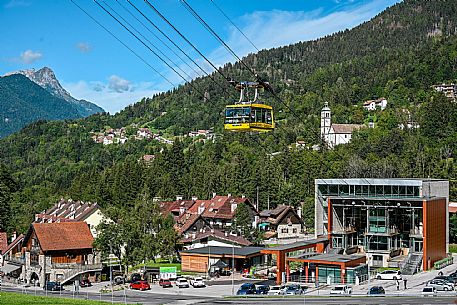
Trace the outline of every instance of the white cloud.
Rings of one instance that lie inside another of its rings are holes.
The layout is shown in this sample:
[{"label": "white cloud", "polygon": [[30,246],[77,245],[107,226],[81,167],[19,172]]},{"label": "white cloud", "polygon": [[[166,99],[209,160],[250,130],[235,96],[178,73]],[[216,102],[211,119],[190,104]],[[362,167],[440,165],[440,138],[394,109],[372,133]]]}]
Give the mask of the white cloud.
[{"label": "white cloud", "polygon": [[82,81],[71,83],[62,82],[63,87],[74,97],[78,99],[84,99],[94,103],[100,106],[110,113],[115,113],[129,105],[139,101],[144,97],[151,97],[155,94],[161,92],[165,88],[161,88],[157,85],[149,82],[132,83],[128,82],[129,90],[121,90],[117,91],[111,89],[111,76],[108,82],[92,81],[93,82]]},{"label": "white cloud", "polygon": [[38,60],[42,58],[42,53],[33,51],[31,50],[26,50],[20,54],[19,60],[23,63],[25,64],[29,64],[33,63]]},{"label": "white cloud", "polygon": [[112,75],[109,77],[109,81],[108,88],[116,92],[121,93],[125,91],[133,90],[134,88],[132,87],[131,89],[130,83],[129,81],[120,77],[116,75]]},{"label": "white cloud", "polygon": [[[357,25],[372,18],[389,5],[399,2],[399,0],[372,0],[362,5],[358,5],[338,6],[338,10],[325,14],[320,9],[308,12],[300,11],[282,11],[278,10],[268,11],[258,11],[241,17],[237,22],[240,26],[242,30],[254,43],[260,49],[265,49],[287,45],[301,41],[306,41],[316,39]],[[239,56],[244,56],[251,52],[255,51],[248,41],[232,26],[226,42]],[[222,47],[220,47],[211,53],[210,58],[218,65],[222,65],[228,61],[234,62],[234,58]]]},{"label": "white cloud", "polygon": [[80,42],[76,44],[76,46],[82,53],[86,53],[90,51],[91,49],[91,47],[89,43],[85,42]]},{"label": "white cloud", "polygon": [[11,8],[25,6],[29,6],[31,3],[29,1],[17,0],[11,0],[3,6],[6,8]]}]

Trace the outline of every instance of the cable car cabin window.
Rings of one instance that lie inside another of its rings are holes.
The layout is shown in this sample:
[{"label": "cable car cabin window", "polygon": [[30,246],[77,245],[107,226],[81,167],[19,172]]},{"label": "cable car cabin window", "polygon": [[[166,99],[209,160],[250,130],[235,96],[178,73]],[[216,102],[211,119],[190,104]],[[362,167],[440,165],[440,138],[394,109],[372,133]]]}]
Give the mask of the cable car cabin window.
[{"label": "cable car cabin window", "polygon": [[249,107],[245,107],[241,108],[230,108],[226,109],[226,116],[225,122],[231,124],[244,123],[248,123],[251,110]]}]

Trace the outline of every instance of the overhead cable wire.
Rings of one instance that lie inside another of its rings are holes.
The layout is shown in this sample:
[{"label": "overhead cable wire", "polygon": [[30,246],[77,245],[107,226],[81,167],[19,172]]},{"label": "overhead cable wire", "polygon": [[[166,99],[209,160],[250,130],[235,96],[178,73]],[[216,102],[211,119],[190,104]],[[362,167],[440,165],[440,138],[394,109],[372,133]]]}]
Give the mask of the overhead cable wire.
[{"label": "overhead cable wire", "polygon": [[172,28],[175,32],[191,46],[201,57],[205,59],[205,61],[209,63],[225,80],[230,81],[230,78],[226,77],[223,72],[214,65],[203,53],[196,48],[194,44],[187,39],[168,19],[157,10],[155,6],[151,4],[148,0],[144,0],[144,1],[156,14]]},{"label": "overhead cable wire", "polygon": [[108,14],[118,23],[133,36],[151,52],[157,57],[171,69],[187,83],[195,90],[201,94],[204,94],[199,90],[191,83],[186,80],[182,75],[182,74],[177,71],[171,66],[160,56],[152,49],[142,40],[126,26],[121,22],[102,5],[96,0],[93,1]]},{"label": "overhead cable wire", "polygon": [[69,0],[77,7],[86,15],[102,28],[120,43],[150,68],[156,73],[160,76],[171,85],[176,88],[176,85],[172,82],[155,68],[150,64],[142,57],[131,48],[125,43],[121,40],[107,28],[91,15],[84,9],[73,0]]},{"label": "overhead cable wire", "polygon": [[244,66],[246,67],[248,71],[252,73],[258,82],[264,86],[266,90],[272,94],[276,100],[282,103],[297,119],[301,119],[290,106],[281,99],[275,92],[269,83],[265,82],[257,73],[242,60],[224,41],[203,19],[185,0],[179,0],[189,12],[213,35],[228,51],[230,53]]},{"label": "overhead cable wire", "polygon": [[221,6],[218,6],[214,0],[210,0],[213,4],[226,19],[239,31],[252,46],[258,51],[260,51],[252,41],[252,40],[248,38],[240,28],[232,21],[220,7]]},{"label": "overhead cable wire", "polygon": [[244,65],[246,69],[250,71],[251,73],[256,74],[254,70],[250,67],[243,61],[241,59],[224,41],[203,19],[185,0],[180,0],[181,4],[198,20],[207,30],[208,31],[225,47],[228,52],[232,54],[235,58],[237,60],[243,65]]},{"label": "overhead cable wire", "polygon": [[146,37],[142,34],[130,23],[124,18],[114,9],[105,1],[102,1],[104,5],[105,5],[115,14],[126,24],[131,28],[136,31],[139,36],[140,36],[146,41],[159,53],[179,70],[184,74],[191,80],[193,78],[184,71],[170,58],[165,54],[158,48]]},{"label": "overhead cable wire", "polygon": [[189,63],[184,60],[181,56],[162,39],[147,26],[137,17],[125,6],[118,0],[115,1],[133,18],[138,22],[151,34],[158,40],[171,52],[178,58],[190,69],[199,77],[202,75],[193,68],[193,67],[189,65]]},{"label": "overhead cable wire", "polygon": [[169,41],[183,54],[191,61],[207,76],[216,84],[225,91],[226,89],[219,84],[212,75],[208,73],[193,59],[180,47],[165,33],[148,17],[136,6],[129,0],[126,1],[139,13],[157,30]]}]

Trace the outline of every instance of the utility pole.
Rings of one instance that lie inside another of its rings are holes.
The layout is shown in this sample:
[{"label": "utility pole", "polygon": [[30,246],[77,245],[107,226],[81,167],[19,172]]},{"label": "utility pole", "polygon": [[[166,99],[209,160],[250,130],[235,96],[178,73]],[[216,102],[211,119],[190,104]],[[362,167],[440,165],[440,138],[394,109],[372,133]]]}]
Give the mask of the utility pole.
[{"label": "utility pole", "polygon": [[232,242],[232,295],[234,295],[234,272],[235,270],[234,265],[235,261],[234,256],[234,245]]}]

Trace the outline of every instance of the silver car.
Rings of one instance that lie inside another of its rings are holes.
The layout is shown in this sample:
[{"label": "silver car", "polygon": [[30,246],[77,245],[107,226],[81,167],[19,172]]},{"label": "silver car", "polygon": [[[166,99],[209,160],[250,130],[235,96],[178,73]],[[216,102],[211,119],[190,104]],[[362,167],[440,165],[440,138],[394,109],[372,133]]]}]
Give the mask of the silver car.
[{"label": "silver car", "polygon": [[435,279],[430,281],[425,285],[428,287],[433,287],[438,291],[452,291],[454,290],[454,286],[450,283],[447,282],[443,280],[437,279]]}]

